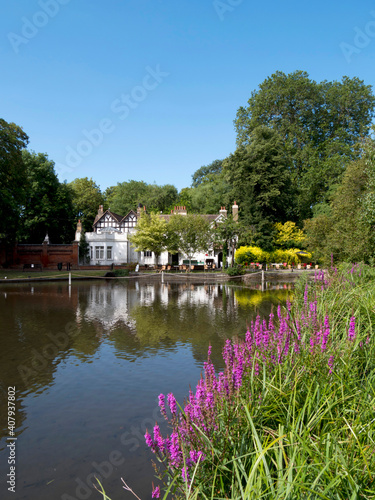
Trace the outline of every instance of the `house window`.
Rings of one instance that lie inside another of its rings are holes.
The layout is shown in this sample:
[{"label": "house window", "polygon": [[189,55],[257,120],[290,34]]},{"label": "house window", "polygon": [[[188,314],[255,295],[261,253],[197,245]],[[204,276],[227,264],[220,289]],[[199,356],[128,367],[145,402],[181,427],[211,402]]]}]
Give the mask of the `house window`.
[{"label": "house window", "polygon": [[144,251],[144,257],[152,257],[152,251]]},{"label": "house window", "polygon": [[107,260],[112,260],[112,246],[108,246],[107,249]]},{"label": "house window", "polygon": [[104,246],[96,246],[95,249],[95,256],[96,260],[103,259],[104,259]]},{"label": "house window", "polygon": [[90,246],[90,258],[92,261],[93,257],[93,248],[94,247]]}]

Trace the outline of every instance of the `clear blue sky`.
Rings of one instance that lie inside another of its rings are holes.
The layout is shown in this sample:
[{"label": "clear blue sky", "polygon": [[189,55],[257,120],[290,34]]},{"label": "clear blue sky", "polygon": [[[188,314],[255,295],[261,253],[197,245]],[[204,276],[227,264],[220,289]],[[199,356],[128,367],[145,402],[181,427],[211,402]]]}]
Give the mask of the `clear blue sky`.
[{"label": "clear blue sky", "polygon": [[[343,75],[357,76],[369,85],[375,85],[375,5],[373,1],[363,0],[359,3],[343,0],[306,2],[296,1],[268,1],[261,3],[248,0],[107,0],[18,0],[2,3],[0,8],[1,104],[0,117],[20,125],[30,137],[29,148],[37,152],[46,152],[55,163],[60,180],[70,181],[78,177],[91,177],[103,188],[132,179],[159,184],[172,183],[179,189],[191,185],[191,176],[199,167],[225,157],[235,149],[235,134],[233,123],[237,110],[265,78],[278,70],[288,73],[298,70],[307,71],[313,80],[341,80]],[[341,46],[348,43],[346,55]],[[366,38],[357,36],[361,29]]]}]

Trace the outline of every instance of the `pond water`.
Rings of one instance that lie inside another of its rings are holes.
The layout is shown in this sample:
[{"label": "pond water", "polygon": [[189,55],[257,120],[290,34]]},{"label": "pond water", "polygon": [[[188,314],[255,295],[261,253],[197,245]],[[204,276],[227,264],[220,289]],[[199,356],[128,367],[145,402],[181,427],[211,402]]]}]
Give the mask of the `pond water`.
[{"label": "pond water", "polygon": [[[137,281],[74,282],[70,288],[64,283],[0,285],[0,497],[21,500],[70,500],[103,499],[92,485],[93,476],[100,476],[107,493],[114,500],[135,498],[122,489],[121,476],[143,500],[151,498],[151,483],[155,479],[151,463],[152,455],[144,442],[145,428],[152,429],[156,419],[162,423],[157,404],[159,394],[173,392],[181,404],[190,387],[195,387],[206,359],[208,345],[212,345],[212,358],[217,371],[223,368],[221,353],[225,338],[244,337],[247,326],[256,315],[267,316],[272,307],[284,302],[291,294],[291,284],[267,285],[266,291],[230,284],[190,283],[145,283]],[[7,391],[14,385],[16,390],[16,495],[7,491],[6,476],[9,472],[8,457]]]}]

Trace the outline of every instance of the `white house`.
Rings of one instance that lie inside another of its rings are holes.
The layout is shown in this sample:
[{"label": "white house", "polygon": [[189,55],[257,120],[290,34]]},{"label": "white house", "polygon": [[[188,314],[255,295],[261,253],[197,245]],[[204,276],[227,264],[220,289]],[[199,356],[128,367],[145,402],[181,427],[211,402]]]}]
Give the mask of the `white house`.
[{"label": "white house", "polygon": [[[93,232],[87,232],[85,236],[90,248],[90,265],[118,265],[132,263],[138,263],[142,265],[152,265],[156,262],[153,252],[148,251],[136,252],[128,238],[136,229],[137,221],[145,207],[139,206],[136,212],[132,210],[125,216],[118,215],[108,210],[104,212],[102,204],[100,206],[93,225]],[[212,249],[205,253],[198,253],[193,256],[192,260],[200,264],[205,264],[209,263],[221,268],[223,257],[222,249]],[[172,254],[166,251],[159,256],[158,263],[162,265],[182,265],[188,262],[187,257],[181,253]],[[218,214],[206,214],[200,215],[213,224],[227,217],[227,210],[223,206]],[[177,214],[183,216],[187,214],[186,207],[175,207],[170,214],[160,214],[160,217],[168,221],[172,215]],[[79,241],[82,229],[82,225],[78,222],[75,240]],[[238,219],[238,206],[235,201],[232,210],[234,219]],[[228,258],[232,257],[229,250]]]}]

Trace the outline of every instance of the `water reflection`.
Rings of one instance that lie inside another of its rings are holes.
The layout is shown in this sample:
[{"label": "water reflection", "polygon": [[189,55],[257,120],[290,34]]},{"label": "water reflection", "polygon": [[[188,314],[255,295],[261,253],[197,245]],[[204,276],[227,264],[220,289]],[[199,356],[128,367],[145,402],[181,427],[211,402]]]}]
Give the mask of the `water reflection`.
[{"label": "water reflection", "polygon": [[[140,441],[145,430],[140,424],[146,417],[153,422],[157,395],[161,392],[174,391],[179,399],[184,397],[190,384],[195,385],[206,357],[208,345],[213,345],[212,358],[217,368],[221,369],[221,351],[226,338],[244,335],[247,325],[257,314],[268,315],[272,307],[290,297],[290,287],[278,285],[278,291],[269,284],[264,292],[255,284],[253,289],[232,284],[189,283],[152,283],[113,281],[110,282],[74,283],[71,287],[61,284],[6,285],[0,287],[0,340],[0,400],[6,401],[7,386],[17,386],[17,436],[22,437],[18,459],[19,482],[18,499],[43,499],[60,498],[64,492],[74,498],[76,476],[84,477],[92,472],[92,464],[108,457],[112,450],[121,448],[124,459],[124,468],[132,474],[132,485],[143,498],[149,498],[150,485],[144,482],[145,475],[152,480],[153,475],[149,462],[150,457]],[[0,453],[5,454],[7,431],[6,405],[0,406]],[[121,469],[107,480],[108,491],[114,499],[121,496]],[[133,439],[133,444],[125,446],[119,439],[125,433]],[[5,460],[0,460],[2,478],[6,475]],[[138,425],[137,445],[135,447],[133,429]],[[40,470],[48,471],[41,479]]]}]

